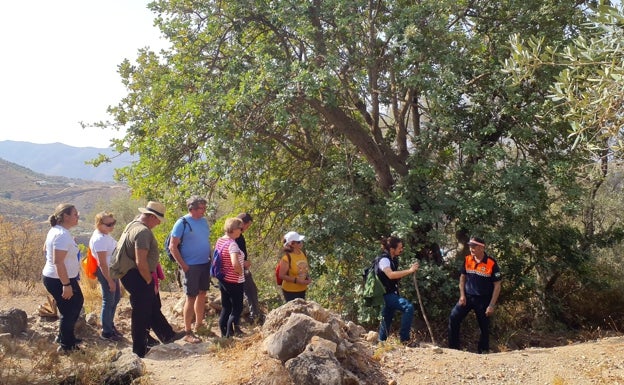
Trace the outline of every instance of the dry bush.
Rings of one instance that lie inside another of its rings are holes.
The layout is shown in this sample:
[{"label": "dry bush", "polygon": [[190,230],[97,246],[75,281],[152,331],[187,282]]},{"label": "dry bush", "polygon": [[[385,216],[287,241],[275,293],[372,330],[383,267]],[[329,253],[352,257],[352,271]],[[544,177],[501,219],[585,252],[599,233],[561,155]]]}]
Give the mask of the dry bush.
[{"label": "dry bush", "polygon": [[45,261],[43,252],[45,237],[45,233],[42,229],[42,226],[30,221],[9,222],[0,216],[0,281],[14,281],[31,282],[34,288],[34,284],[41,281],[41,272]]}]

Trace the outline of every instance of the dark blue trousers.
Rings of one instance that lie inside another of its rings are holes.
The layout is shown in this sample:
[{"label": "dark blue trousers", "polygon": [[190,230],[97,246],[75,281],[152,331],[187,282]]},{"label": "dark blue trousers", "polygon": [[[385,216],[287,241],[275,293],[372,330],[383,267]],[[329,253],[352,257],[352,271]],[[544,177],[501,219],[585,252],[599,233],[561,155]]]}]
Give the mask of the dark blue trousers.
[{"label": "dark blue trousers", "polygon": [[460,349],[460,327],[461,323],[471,310],[474,310],[480,330],[480,338],[478,344],[478,354],[489,350],[489,339],[490,319],[485,314],[487,307],[490,303],[491,297],[466,295],[466,305],[462,306],[458,302],[452,310],[449,320],[449,348],[456,349]]},{"label": "dark blue trousers", "polygon": [[60,314],[59,321],[59,339],[61,347],[66,350],[70,350],[76,347],[76,340],[74,328],[77,321],[80,315],[84,301],[84,297],[79,284],[76,278],[71,278],[70,281],[73,292],[73,296],[67,300],[62,298],[63,287],[60,279],[43,276],[43,283],[47,291],[52,295],[56,302]]}]

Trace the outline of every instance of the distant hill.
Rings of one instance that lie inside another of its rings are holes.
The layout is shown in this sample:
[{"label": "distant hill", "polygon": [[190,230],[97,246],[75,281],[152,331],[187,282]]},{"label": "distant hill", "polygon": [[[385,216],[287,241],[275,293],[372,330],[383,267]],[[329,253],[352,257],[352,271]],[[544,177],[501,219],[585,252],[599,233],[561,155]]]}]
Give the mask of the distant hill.
[{"label": "distant hill", "polygon": [[[41,223],[45,223],[58,204],[65,202],[75,204],[83,215],[92,212],[101,202],[109,202],[116,197],[129,197],[130,193],[126,185],[85,180],[73,178],[49,176],[37,173],[27,168],[0,158],[0,215],[10,220],[21,220],[26,219]],[[89,229],[93,229],[90,220],[84,224]]]},{"label": "distant hill", "polygon": [[96,167],[84,163],[95,158],[101,153],[112,156],[116,155],[112,149],[108,148],[82,147],[73,147],[61,143],[43,144],[15,141],[0,141],[0,158],[25,167],[39,173],[51,176],[61,176],[69,178],[106,182],[112,182],[114,178],[114,169],[130,165],[134,158],[126,153],[113,158],[111,163],[106,163]]}]

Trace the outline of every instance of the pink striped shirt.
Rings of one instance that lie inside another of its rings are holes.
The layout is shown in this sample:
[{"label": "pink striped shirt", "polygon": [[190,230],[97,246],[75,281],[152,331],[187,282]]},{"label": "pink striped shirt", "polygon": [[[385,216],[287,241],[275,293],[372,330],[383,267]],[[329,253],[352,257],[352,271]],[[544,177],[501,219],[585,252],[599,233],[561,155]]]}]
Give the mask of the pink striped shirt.
[{"label": "pink striped shirt", "polygon": [[223,236],[216,241],[215,249],[220,251],[222,259],[222,267],[225,274],[224,281],[231,283],[243,283],[245,279],[244,274],[238,275],[234,270],[231,260],[231,255],[237,253],[239,262],[242,268],[244,261],[244,255],[235,241],[227,236]]}]

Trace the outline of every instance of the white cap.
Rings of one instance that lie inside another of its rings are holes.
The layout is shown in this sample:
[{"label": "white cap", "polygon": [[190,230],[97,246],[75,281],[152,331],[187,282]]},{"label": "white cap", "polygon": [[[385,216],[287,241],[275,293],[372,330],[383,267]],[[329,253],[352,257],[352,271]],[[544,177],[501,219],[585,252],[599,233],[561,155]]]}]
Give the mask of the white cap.
[{"label": "white cap", "polygon": [[294,231],[290,231],[284,236],[285,242],[284,246],[285,246],[291,242],[296,241],[303,241],[305,237],[306,236],[301,235]]}]

